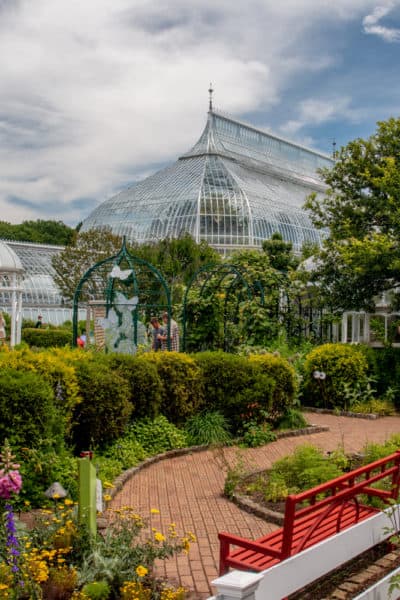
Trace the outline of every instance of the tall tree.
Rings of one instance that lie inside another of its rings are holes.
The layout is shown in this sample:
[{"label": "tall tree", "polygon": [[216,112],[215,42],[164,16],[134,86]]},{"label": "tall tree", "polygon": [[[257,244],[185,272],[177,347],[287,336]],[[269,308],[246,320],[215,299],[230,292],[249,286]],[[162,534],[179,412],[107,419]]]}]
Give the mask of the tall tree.
[{"label": "tall tree", "polygon": [[344,309],[370,309],[374,303],[374,297],[385,290],[400,286],[400,118],[392,118],[387,121],[378,123],[376,132],[367,140],[357,139],[342,148],[332,169],[322,171],[323,178],[329,187],[325,197],[311,196],[306,204],[315,226],[328,229],[328,234],[320,252],[314,277],[319,281],[321,288],[329,298],[331,305]]}]

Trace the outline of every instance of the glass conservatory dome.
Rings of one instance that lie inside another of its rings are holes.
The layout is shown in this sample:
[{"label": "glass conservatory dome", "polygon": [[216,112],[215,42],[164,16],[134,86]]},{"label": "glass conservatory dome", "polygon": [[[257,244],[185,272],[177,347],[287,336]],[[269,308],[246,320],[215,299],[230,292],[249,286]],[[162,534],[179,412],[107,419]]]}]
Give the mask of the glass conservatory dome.
[{"label": "glass conservatory dome", "polygon": [[312,192],[321,193],[326,189],[316,170],[322,167],[331,167],[333,163],[330,157],[232,119],[210,110],[205,130],[191,151],[181,156],[177,162],[118,194],[97,207],[83,223],[82,231],[109,225],[115,234],[125,235],[129,241],[147,242],[190,233],[197,242],[204,240],[225,254],[237,248],[258,247],[275,232],[280,232],[285,240],[292,242],[295,250],[299,251],[304,241],[319,243],[321,234],[312,225],[302,207],[307,196]]}]

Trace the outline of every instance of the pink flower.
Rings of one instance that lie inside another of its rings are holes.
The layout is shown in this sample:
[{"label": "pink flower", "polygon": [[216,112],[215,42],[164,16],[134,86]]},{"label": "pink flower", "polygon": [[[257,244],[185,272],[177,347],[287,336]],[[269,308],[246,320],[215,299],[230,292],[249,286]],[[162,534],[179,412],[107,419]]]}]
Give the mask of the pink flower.
[{"label": "pink flower", "polygon": [[22,478],[19,472],[20,471],[12,470],[5,473],[4,469],[0,469],[0,498],[6,499],[10,498],[12,494],[18,494],[22,487]]}]

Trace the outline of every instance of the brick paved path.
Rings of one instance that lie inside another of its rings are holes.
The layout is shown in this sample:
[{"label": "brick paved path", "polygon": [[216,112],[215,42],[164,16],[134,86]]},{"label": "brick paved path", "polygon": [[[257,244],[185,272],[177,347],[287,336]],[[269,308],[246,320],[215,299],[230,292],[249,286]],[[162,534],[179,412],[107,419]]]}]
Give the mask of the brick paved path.
[{"label": "brick paved path", "polygon": [[[231,533],[254,539],[273,530],[275,526],[241,510],[222,496],[226,470],[218,453],[208,450],[158,462],[139,472],[127,482],[122,490],[112,502],[111,509],[126,505],[133,506],[143,516],[149,515],[151,507],[159,509],[160,515],[150,515],[151,526],[166,532],[169,524],[175,522],[178,532],[191,531],[197,536],[197,542],[191,546],[189,555],[179,555],[157,566],[160,574],[164,574],[172,581],[193,590],[195,598],[207,598],[212,592],[210,582],[217,576],[219,547],[217,535],[218,531],[225,530]],[[308,442],[325,450],[334,450],[340,445],[348,452],[360,451],[367,442],[383,442],[394,433],[400,433],[400,417],[387,417],[376,420],[359,419],[311,413],[306,415],[309,423],[328,426],[330,431],[303,436],[284,438],[260,448],[240,450],[240,455],[251,470],[267,468],[279,458],[292,452],[294,448]],[[224,452],[225,460],[232,465],[238,461],[237,448],[226,448]]]}]

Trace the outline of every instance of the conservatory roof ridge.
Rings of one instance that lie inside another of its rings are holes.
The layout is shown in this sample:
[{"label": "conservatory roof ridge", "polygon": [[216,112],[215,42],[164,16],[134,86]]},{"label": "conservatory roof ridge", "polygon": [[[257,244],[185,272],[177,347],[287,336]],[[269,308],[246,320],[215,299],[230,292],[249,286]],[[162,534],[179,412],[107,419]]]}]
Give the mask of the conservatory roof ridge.
[{"label": "conservatory roof ridge", "polygon": [[220,119],[230,122],[235,125],[238,125],[243,128],[266,137],[271,138],[279,142],[286,144],[328,160],[333,164],[334,160],[332,156],[319,150],[312,148],[279,135],[263,128],[259,128],[244,121],[236,118],[222,111],[213,110],[208,113]]},{"label": "conservatory roof ridge", "polygon": [[285,171],[296,172],[300,174],[320,178],[317,173],[321,167],[331,168],[334,162],[332,158],[325,154],[285,139],[277,135],[252,126],[218,112],[209,110],[206,125],[197,143],[187,152],[178,158],[182,160],[207,155],[217,155],[246,163],[250,166],[256,162],[265,165],[273,165]]}]

